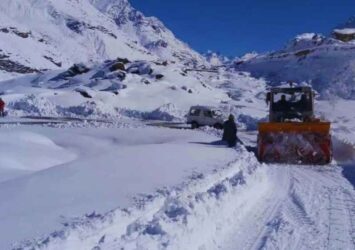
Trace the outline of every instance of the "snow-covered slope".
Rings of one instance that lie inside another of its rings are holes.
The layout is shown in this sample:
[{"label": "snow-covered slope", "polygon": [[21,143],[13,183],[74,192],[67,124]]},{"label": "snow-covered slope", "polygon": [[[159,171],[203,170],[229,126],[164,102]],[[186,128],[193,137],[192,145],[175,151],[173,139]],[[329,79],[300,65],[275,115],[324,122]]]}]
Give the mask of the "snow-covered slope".
[{"label": "snow-covered slope", "polygon": [[[310,84],[320,93],[322,97],[327,98],[334,96],[339,96],[344,98],[355,99],[355,40],[346,42],[343,42],[334,38],[312,33],[307,33],[298,36],[287,44],[284,49],[274,52],[257,56],[244,60],[237,61],[234,66],[236,70],[244,70],[250,72],[256,77],[264,77],[269,81],[271,85],[277,85],[283,82],[290,81],[299,82],[306,82]],[[354,23],[348,22],[346,27],[355,27]]]},{"label": "snow-covered slope", "polygon": [[171,31],[165,27],[163,23],[154,17],[146,17],[140,12],[135,9],[129,4],[128,0],[89,0],[93,5],[103,13],[113,19],[117,26],[134,41],[146,49],[151,53],[167,60],[181,61],[188,65],[193,66],[200,64],[205,63],[204,58],[199,54],[191,49],[184,43],[177,39]]},{"label": "snow-covered slope", "polygon": [[[224,111],[226,115],[230,113],[236,114],[246,126],[256,126],[250,124],[251,120],[255,123],[259,118],[264,117],[266,108],[263,95],[266,83],[262,80],[257,80],[246,74],[241,73],[237,74],[229,72],[222,68],[213,70],[199,70],[188,68],[178,64],[164,61],[129,61],[125,59],[106,60],[103,64],[87,65],[81,64],[75,65],[64,71],[55,70],[0,82],[0,93],[7,104],[6,108],[10,116],[34,115],[39,116],[66,116],[98,119],[120,120],[124,118],[131,118],[149,120],[164,120],[168,121],[177,120],[184,121],[184,116],[192,105],[205,105],[218,107]],[[250,120],[251,112],[254,118]]]},{"label": "snow-covered slope", "polygon": [[219,66],[226,65],[230,63],[231,59],[225,56],[218,52],[217,52],[210,51],[210,50],[203,54],[203,55],[210,64],[212,66]]},{"label": "snow-covered slope", "polygon": [[141,13],[133,8],[126,0],[107,0],[103,1],[85,0],[65,0],[61,1],[51,0],[2,0],[0,4],[0,75],[3,79],[17,74],[30,73],[45,69],[67,68],[74,63],[85,62],[94,62],[123,57],[133,60],[140,59],[161,59],[175,61],[192,65],[205,63],[205,59],[176,38],[158,19],[151,17],[146,17]]}]

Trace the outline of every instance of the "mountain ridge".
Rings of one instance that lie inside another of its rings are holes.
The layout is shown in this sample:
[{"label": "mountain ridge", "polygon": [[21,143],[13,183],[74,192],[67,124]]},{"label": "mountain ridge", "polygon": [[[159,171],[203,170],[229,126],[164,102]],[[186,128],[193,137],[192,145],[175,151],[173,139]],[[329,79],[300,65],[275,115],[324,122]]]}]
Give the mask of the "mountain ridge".
[{"label": "mountain ridge", "polygon": [[132,7],[127,0],[110,0],[106,1],[88,0],[65,0],[60,2],[51,0],[28,0],[24,1],[14,0],[5,0],[0,3],[0,61],[0,78],[12,76],[50,69],[65,69],[76,63],[90,63],[98,62],[119,57],[134,60],[170,60],[179,63],[194,66],[207,63],[205,59],[187,45],[179,40],[156,17],[146,17],[140,12]]}]

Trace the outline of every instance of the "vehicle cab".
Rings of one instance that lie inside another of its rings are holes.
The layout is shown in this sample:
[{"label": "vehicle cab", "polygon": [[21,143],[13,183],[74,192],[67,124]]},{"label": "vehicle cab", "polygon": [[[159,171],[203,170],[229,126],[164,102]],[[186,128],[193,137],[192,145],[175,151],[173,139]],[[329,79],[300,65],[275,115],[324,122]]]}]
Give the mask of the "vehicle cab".
[{"label": "vehicle cab", "polygon": [[291,87],[287,88],[281,87],[277,87],[271,89],[267,94],[266,100],[269,107],[269,118],[270,122],[283,122],[286,120],[295,120],[306,121],[312,119],[314,116],[314,93],[310,87]]}]

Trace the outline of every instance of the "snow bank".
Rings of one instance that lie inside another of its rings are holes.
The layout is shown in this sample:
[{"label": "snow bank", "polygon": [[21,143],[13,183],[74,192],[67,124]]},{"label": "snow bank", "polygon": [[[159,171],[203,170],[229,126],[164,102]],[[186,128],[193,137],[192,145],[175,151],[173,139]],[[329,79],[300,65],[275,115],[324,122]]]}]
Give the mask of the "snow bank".
[{"label": "snow bank", "polygon": [[[220,139],[201,132],[152,128],[101,129],[95,128],[67,128],[61,129],[37,127],[16,127],[2,130],[4,135],[9,131],[14,131],[4,138],[12,142],[6,158],[19,165],[23,161],[33,161],[26,168],[35,167],[38,171],[20,178],[0,183],[0,200],[7,200],[0,204],[0,248],[7,249],[10,243],[33,238],[61,228],[62,223],[71,223],[71,218],[94,212],[101,214],[118,207],[127,208],[139,202],[139,196],[135,201],[131,198],[141,194],[153,194],[158,189],[169,191],[168,187],[180,185],[190,176],[196,173],[208,174],[219,166],[224,166],[235,159],[236,155],[234,150],[212,143]],[[143,195],[142,199],[149,199],[149,195]],[[23,152],[22,157],[14,153]],[[41,171],[39,167],[50,167]],[[51,141],[62,148],[52,145]],[[34,148],[25,152],[28,147]],[[52,157],[50,162],[46,157]]]},{"label": "snow bank", "polygon": [[137,198],[135,206],[122,210],[115,210],[103,215],[94,213],[65,224],[65,228],[42,239],[24,244],[18,249],[76,249],[80,248],[97,249],[197,249],[201,248],[208,249],[215,249],[224,245],[224,236],[233,231],[235,224],[230,222],[231,218],[235,221],[242,217],[244,211],[253,210],[253,204],[272,186],[264,168],[260,167],[253,156],[239,148],[237,152],[239,159],[207,175],[197,173],[188,181],[173,188],[163,189],[152,195],[145,195]]},{"label": "snow bank", "polygon": [[24,174],[28,174],[72,161],[77,157],[76,154],[56,144],[48,138],[39,134],[27,131],[19,131],[15,129],[2,129],[0,132],[1,136],[0,137],[0,183]]}]

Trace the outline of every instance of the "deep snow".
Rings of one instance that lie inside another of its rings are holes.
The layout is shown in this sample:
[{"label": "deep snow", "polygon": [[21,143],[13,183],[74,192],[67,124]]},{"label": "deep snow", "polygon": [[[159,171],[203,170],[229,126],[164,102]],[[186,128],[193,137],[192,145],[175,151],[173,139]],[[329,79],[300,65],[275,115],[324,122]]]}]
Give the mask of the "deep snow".
[{"label": "deep snow", "polygon": [[[342,173],[341,166],[346,165],[350,168],[355,160],[355,117],[352,111],[353,102],[338,97],[354,99],[354,42],[344,43],[316,34],[309,33],[298,36],[280,51],[264,55],[251,53],[233,61],[214,53],[207,53],[206,59],[180,41],[157,18],[147,17],[131,7],[127,0],[26,0],[2,0],[0,4],[0,95],[6,102],[9,116],[0,120],[0,249],[7,249],[200,249],[354,249],[354,219],[355,196],[354,189]],[[254,156],[257,122],[267,117],[265,94],[268,84],[277,84],[288,79],[313,85],[323,99],[315,101],[317,115],[331,121],[335,161],[329,166],[321,167],[259,164]],[[158,128],[161,121],[183,123],[190,105],[206,105],[218,107],[226,115],[235,114],[239,127],[239,137],[245,143],[233,149],[227,148],[219,141],[222,132],[207,128],[196,130]],[[344,170],[344,175],[351,180],[350,171]],[[354,22],[347,22],[346,27],[351,28]],[[267,79],[256,79],[252,76],[261,76]],[[237,71],[246,69],[252,73]]]},{"label": "deep snow", "polygon": [[[53,212],[53,208],[47,206],[40,216],[46,216],[45,227],[50,228],[47,222],[55,222],[53,228],[58,229],[35,240],[18,243],[19,249],[197,249],[354,249],[354,218],[355,194],[354,188],[342,175],[342,169],[335,165],[316,167],[312,166],[268,165],[258,163],[253,155],[240,146],[233,150],[214,142],[219,138],[195,131],[139,128],[134,130],[134,136],[126,134],[126,130],[114,130],[116,134],[112,137],[112,130],[95,130],[94,134],[81,129],[79,135],[92,136],[101,143],[106,142],[106,146],[98,145],[102,150],[111,149],[102,157],[93,156],[95,161],[80,158],[80,163],[70,163],[12,181],[19,184],[31,182],[25,195],[38,193],[43,180],[50,179],[51,183],[45,183],[47,189],[43,192],[51,191],[51,196],[45,199],[47,205],[55,205],[60,212],[51,220],[47,215]],[[151,158],[145,157],[143,166],[158,166],[151,163],[163,155],[180,159],[163,164],[162,168],[154,173],[165,174],[163,180],[149,175],[147,180],[145,169],[138,173],[132,173],[126,166],[136,166],[137,156],[130,158],[123,149],[124,158],[115,158],[117,163],[125,162],[124,170],[136,176],[134,184],[116,173],[114,168],[102,165],[97,169],[97,161],[107,161],[113,149],[119,157],[119,150],[127,147],[135,150],[144,147],[144,155],[149,152]],[[19,199],[20,203],[35,212],[38,208],[38,203],[33,204]],[[65,214],[66,197],[71,204],[67,216],[58,217],[59,214]],[[77,218],[74,212],[80,205],[87,204],[88,213],[85,209],[79,211]],[[56,129],[45,129],[44,134],[53,138]],[[28,219],[37,221],[36,229],[42,227],[32,212]],[[159,157],[151,153],[154,146],[159,147]],[[77,179],[81,180],[80,186],[69,184]],[[149,131],[149,138],[139,136]],[[28,234],[35,236],[39,233],[32,230]],[[186,159],[188,171],[183,171]],[[60,201],[51,200],[59,197],[64,200]],[[211,161],[205,157],[212,157],[217,160]],[[86,145],[85,140],[81,140],[80,145]],[[185,152],[180,148],[184,148],[194,156]],[[102,177],[106,183],[98,182]],[[56,179],[50,176],[54,171]],[[195,158],[201,160],[193,164]],[[137,179],[137,174],[145,178]],[[69,135],[74,136],[71,128]],[[113,144],[112,138],[118,139]],[[130,193],[130,186],[135,188]],[[19,191],[15,187],[14,194]],[[199,150],[204,156],[199,156]],[[70,192],[64,191],[70,187]],[[124,190],[121,183],[125,183]]]},{"label": "deep snow", "polygon": [[61,223],[67,221],[74,217],[94,212],[103,213],[118,207],[127,208],[134,204],[133,197],[140,194],[149,194],[158,189],[179,184],[195,173],[209,173],[214,169],[224,165],[236,158],[234,151],[223,146],[208,145],[219,138],[199,132],[185,131],[151,128],[106,129],[102,128],[67,128],[21,127],[1,128],[1,148],[6,149],[1,152],[0,168],[7,171],[7,176],[1,175],[0,190],[0,216],[1,220],[0,231],[0,249],[8,249],[11,243],[40,236],[61,227]]}]

